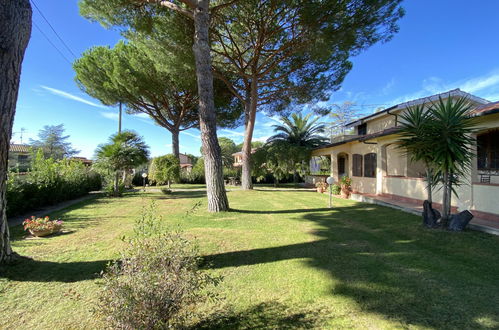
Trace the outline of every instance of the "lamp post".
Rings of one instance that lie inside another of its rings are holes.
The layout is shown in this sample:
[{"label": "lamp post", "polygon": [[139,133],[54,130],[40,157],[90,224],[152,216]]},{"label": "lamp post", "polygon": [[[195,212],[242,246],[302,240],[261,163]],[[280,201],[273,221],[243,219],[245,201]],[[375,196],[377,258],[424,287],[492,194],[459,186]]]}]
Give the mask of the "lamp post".
[{"label": "lamp post", "polygon": [[326,180],[326,181],[329,186],[329,208],[332,208],[332,186],[334,182],[334,178],[332,177],[328,177]]},{"label": "lamp post", "polygon": [[142,175],[143,181],[143,189],[145,193],[145,182],[148,175],[146,175],[148,174],[144,172]]}]

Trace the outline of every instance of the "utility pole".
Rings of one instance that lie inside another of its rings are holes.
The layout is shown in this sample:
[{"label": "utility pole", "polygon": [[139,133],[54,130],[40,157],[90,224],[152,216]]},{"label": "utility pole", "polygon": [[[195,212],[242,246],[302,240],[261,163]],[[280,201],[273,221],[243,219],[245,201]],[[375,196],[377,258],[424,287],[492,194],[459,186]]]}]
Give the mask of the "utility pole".
[{"label": "utility pole", "polygon": [[119,102],[119,116],[118,125],[119,123],[118,128],[118,134],[120,134],[122,129],[122,102]]}]

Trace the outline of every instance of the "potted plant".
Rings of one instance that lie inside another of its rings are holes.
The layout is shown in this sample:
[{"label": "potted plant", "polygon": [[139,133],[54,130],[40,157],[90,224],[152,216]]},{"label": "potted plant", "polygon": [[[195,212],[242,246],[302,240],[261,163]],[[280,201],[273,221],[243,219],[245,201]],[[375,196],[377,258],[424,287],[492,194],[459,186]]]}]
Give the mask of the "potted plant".
[{"label": "potted plant", "polygon": [[317,192],[322,193],[326,190],[327,186],[327,183],[323,182],[317,182],[316,185]]},{"label": "potted plant", "polygon": [[33,236],[40,237],[47,236],[59,232],[62,228],[62,220],[50,220],[48,216],[41,218],[37,218],[33,215],[30,219],[26,219],[23,223],[24,227],[24,230],[28,230]]},{"label": "potted plant", "polygon": [[344,176],[340,179],[341,193],[341,197],[345,198],[349,198],[349,197],[351,193],[351,186],[352,180],[348,176]]}]

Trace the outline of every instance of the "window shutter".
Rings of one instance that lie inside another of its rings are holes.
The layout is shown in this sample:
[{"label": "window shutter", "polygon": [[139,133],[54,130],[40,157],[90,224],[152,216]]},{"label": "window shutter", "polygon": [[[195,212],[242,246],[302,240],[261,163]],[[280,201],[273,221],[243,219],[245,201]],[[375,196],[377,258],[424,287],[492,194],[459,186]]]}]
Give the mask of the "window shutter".
[{"label": "window shutter", "polygon": [[352,160],[353,158],[352,171],[352,175],[357,177],[362,176],[362,155],[358,154],[354,154]]},{"label": "window shutter", "polygon": [[376,163],[377,157],[376,153],[370,153],[364,155],[364,177],[376,177],[376,171],[377,165]]}]

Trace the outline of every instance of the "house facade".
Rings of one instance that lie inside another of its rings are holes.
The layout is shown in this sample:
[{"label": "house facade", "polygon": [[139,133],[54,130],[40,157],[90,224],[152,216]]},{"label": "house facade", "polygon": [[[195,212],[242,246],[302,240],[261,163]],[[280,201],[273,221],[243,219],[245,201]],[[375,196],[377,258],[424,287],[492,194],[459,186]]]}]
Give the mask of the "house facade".
[{"label": "house facade", "polygon": [[27,171],[30,165],[30,160],[31,162],[30,155],[31,148],[29,145],[21,144],[10,144],[9,149],[8,168],[11,170],[17,169],[21,172]]},{"label": "house facade", "polygon": [[[477,141],[477,147],[474,151],[471,169],[466,176],[467,183],[457,187],[458,198],[453,196],[451,204],[460,211],[469,210],[477,217],[499,222],[499,205],[497,197],[499,193],[499,102],[492,103],[457,89],[448,92],[419,99],[396,105],[384,110],[359,119],[347,125],[355,130],[355,135],[340,136],[333,139],[330,144],[313,151],[312,156],[331,156],[331,174],[337,182],[342,176],[352,177],[352,188],[354,193],[387,197],[402,201],[421,202],[427,197],[424,176],[425,168],[423,164],[412,162],[397,145],[400,116],[408,107],[421,104],[429,105],[440,97],[444,99],[465,97],[474,105],[470,115],[477,118],[479,130],[473,136]],[[442,192],[438,188],[433,191],[433,200],[438,204],[442,202]]]}]

